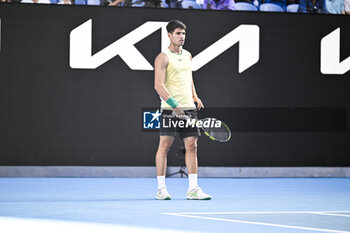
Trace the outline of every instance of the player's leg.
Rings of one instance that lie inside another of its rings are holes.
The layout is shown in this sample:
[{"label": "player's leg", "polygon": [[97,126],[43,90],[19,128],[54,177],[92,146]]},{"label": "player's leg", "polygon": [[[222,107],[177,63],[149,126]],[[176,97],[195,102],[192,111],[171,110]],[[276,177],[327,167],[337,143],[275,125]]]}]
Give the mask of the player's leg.
[{"label": "player's leg", "polygon": [[185,150],[186,148],[185,160],[186,166],[188,170],[188,174],[197,174],[198,169],[197,152],[197,139],[199,139],[195,136],[189,136],[191,137],[186,137],[182,140],[184,140]]},{"label": "player's leg", "polygon": [[204,193],[198,185],[197,180],[198,169],[197,148],[197,141],[198,137],[196,136],[191,136],[183,138],[185,146],[186,151],[185,158],[186,165],[188,170],[189,180],[189,188],[187,194],[187,199],[194,200],[210,200],[211,196]]},{"label": "player's leg", "polygon": [[[197,156],[197,142],[199,135],[200,137],[200,132],[198,128],[189,126],[181,129],[179,129],[179,137],[183,139],[186,151],[185,158],[185,162],[188,170],[188,174],[197,174],[198,167]],[[197,111],[195,110],[187,110],[189,111],[185,111],[185,114],[194,119],[197,118]]]},{"label": "player's leg", "polygon": [[159,144],[158,149],[156,155],[156,160],[157,176],[165,176],[166,169],[167,163],[167,154],[174,140],[174,137],[172,136],[160,136]]},{"label": "player's leg", "polygon": [[174,136],[163,136],[161,135],[160,137],[158,149],[157,151],[155,160],[156,164],[157,173],[158,189],[156,198],[162,200],[169,200],[172,198],[171,197],[167,191],[167,189],[165,183],[165,176],[167,164],[167,154],[174,140]]}]

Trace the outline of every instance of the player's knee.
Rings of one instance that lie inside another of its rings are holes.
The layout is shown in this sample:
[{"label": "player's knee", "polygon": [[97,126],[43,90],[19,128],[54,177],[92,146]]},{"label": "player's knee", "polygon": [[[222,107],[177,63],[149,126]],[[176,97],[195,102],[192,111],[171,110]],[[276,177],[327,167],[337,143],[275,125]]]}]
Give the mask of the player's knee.
[{"label": "player's knee", "polygon": [[187,143],[186,147],[186,151],[192,152],[196,152],[197,150],[197,142],[195,141],[193,142]]},{"label": "player's knee", "polygon": [[173,141],[171,140],[167,140],[165,141],[161,141],[159,145],[159,150],[161,150],[163,152],[167,153],[170,149]]},{"label": "player's knee", "polygon": [[159,146],[159,150],[164,153],[167,153],[169,150],[171,146],[172,145],[167,145],[169,144],[165,145],[164,144]]}]

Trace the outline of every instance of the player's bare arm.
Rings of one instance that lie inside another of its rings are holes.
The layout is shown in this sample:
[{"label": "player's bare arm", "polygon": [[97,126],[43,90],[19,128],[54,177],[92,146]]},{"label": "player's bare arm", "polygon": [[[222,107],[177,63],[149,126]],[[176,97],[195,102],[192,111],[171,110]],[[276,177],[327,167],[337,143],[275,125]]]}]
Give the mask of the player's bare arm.
[{"label": "player's bare arm", "polygon": [[165,85],[166,70],[168,63],[168,59],[166,54],[162,53],[161,53],[156,57],[155,62],[155,76],[154,87],[160,97],[164,100],[166,100],[171,97]]},{"label": "player's bare arm", "polygon": [[197,102],[197,109],[200,110],[202,108],[204,108],[204,106],[201,100],[202,99],[199,99],[196,92],[194,82],[192,78],[192,89],[193,99],[196,104]]},{"label": "player's bare arm", "polygon": [[[204,108],[204,104],[202,103],[201,99],[199,99],[198,95],[197,95],[193,79],[192,77],[192,92],[193,100],[196,104],[197,102],[197,109],[200,110],[202,108]],[[192,60],[192,56],[189,52],[190,59]]]}]

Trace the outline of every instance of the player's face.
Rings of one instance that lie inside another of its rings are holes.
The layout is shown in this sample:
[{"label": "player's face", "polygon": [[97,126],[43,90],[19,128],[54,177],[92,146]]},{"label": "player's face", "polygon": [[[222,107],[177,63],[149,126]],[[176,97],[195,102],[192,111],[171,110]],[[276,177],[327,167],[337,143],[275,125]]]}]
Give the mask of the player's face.
[{"label": "player's face", "polygon": [[185,41],[186,33],[184,29],[176,28],[178,29],[176,29],[171,33],[169,33],[169,37],[172,43],[177,46],[183,46]]}]

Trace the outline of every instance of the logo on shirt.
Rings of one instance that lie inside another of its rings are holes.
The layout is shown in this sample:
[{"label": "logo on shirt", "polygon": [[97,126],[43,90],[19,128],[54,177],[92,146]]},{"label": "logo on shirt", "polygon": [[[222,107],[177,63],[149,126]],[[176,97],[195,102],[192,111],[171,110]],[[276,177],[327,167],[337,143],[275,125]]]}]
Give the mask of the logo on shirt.
[{"label": "logo on shirt", "polygon": [[158,109],[157,111],[144,111],[143,114],[143,129],[160,129],[160,118],[161,114]]},{"label": "logo on shirt", "polygon": [[178,59],[178,61],[182,61],[184,59]]}]

